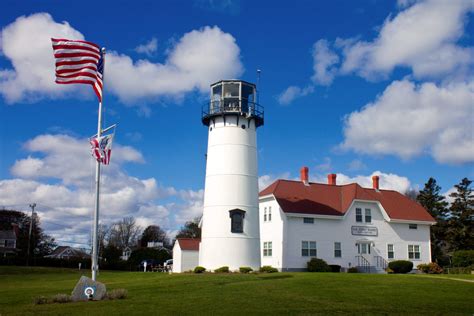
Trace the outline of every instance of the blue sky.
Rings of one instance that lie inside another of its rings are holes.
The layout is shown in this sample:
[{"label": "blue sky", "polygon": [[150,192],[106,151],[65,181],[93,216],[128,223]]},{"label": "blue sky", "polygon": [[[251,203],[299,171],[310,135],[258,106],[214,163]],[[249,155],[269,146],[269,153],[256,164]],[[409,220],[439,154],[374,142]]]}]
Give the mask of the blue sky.
[{"label": "blue sky", "polygon": [[105,124],[119,123],[111,163],[104,175],[103,222],[110,223],[124,216],[135,216],[141,225],[159,224],[172,234],[185,221],[199,215],[202,208],[207,130],[200,122],[201,107],[208,98],[209,84],[220,79],[237,78],[256,82],[256,69],[261,69],[260,102],[265,108],[265,124],[258,132],[260,188],[279,178],[296,178],[302,165],[309,166],[312,181],[325,181],[326,173],[338,173],[338,183],[356,182],[369,187],[371,174],[381,174],[381,187],[402,191],[423,186],[429,177],[435,177],[445,193],[464,177],[474,177],[473,106],[474,102],[473,57],[473,1],[296,1],[292,3],[273,1],[220,1],[100,2],[14,1],[6,0],[0,13],[0,44],[0,206],[27,210],[29,203],[36,202],[48,231],[60,240],[87,244],[93,203],[91,194],[93,170],[86,138],[96,132],[97,101],[90,87],[55,85],[50,36],[89,40],[107,48],[105,75]]}]

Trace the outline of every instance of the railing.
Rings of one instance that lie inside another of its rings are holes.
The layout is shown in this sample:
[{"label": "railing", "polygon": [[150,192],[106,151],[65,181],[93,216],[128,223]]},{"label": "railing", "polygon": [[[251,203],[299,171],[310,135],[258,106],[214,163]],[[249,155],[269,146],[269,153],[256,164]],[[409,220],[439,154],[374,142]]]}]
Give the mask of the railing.
[{"label": "railing", "polygon": [[255,118],[256,124],[257,127],[263,125],[264,117],[264,108],[260,105],[254,102],[249,102],[248,100],[236,98],[228,97],[222,100],[212,101],[202,107],[202,120],[204,124],[208,125],[211,117],[228,114],[236,113],[251,118]]},{"label": "railing", "polygon": [[388,266],[388,261],[386,260],[381,256],[374,256],[376,265],[376,267],[381,268],[385,270]]},{"label": "railing", "polygon": [[359,255],[357,256],[356,257],[357,263],[357,267],[362,269],[364,271],[362,272],[370,273],[370,263],[367,259],[360,255]]}]

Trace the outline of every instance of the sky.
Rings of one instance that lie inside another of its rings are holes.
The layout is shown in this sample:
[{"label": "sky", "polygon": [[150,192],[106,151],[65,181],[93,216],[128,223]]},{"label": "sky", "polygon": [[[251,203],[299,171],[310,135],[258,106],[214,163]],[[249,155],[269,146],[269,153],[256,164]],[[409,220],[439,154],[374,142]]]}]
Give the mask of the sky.
[{"label": "sky", "polygon": [[161,226],[172,236],[185,222],[202,214],[207,128],[201,124],[201,108],[209,100],[210,84],[222,79],[239,79],[257,83],[257,69],[262,70],[258,88],[260,104],[265,108],[265,124],[258,129],[259,187],[263,189],[278,178],[297,179],[301,166],[309,166],[311,181],[326,182],[326,174],[336,173],[338,184],[355,182],[370,188],[372,175],[379,174],[381,188],[404,192],[410,189],[421,189],[430,177],[434,177],[447,195],[463,177],[474,178],[474,0],[324,1],[236,1],[232,0],[75,2],[4,0],[0,17],[0,208],[30,211],[29,204],[36,202],[43,228],[61,244],[88,247],[94,202],[94,164],[87,139],[96,132],[98,107],[96,97],[89,85],[55,85],[51,37],[92,41],[106,48],[104,107],[104,127],[117,123],[111,163],[103,168],[100,222],[108,225],[126,216],[133,216],[142,227],[152,224]]}]

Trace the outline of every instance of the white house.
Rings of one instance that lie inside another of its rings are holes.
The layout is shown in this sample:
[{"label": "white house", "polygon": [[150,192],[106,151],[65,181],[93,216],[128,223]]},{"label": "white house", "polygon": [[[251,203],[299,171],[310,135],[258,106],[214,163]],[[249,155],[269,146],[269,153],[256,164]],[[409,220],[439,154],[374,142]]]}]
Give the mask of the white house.
[{"label": "white house", "polygon": [[195,267],[199,265],[199,249],[200,239],[184,238],[178,238],[175,242],[173,249],[173,272],[178,273],[183,272],[194,269]]},{"label": "white house", "polygon": [[306,269],[308,261],[315,256],[331,264],[339,265],[344,268],[357,266],[361,271],[372,272],[383,271],[390,260],[411,260],[415,265],[431,262],[430,235],[430,226],[436,222],[422,206],[396,191],[379,189],[379,176],[373,176],[373,189],[363,188],[359,184],[336,185],[336,174],[328,174],[328,184],[308,183],[308,168],[304,167],[301,171],[301,181],[278,180],[260,192],[259,204],[260,218],[261,256],[261,265],[270,265],[282,271],[301,271]]}]

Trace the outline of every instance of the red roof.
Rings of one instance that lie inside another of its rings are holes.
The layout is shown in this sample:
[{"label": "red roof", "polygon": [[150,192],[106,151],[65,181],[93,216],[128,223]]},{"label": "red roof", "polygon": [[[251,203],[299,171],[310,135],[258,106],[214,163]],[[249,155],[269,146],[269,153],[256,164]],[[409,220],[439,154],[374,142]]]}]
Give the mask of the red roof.
[{"label": "red roof", "polygon": [[183,250],[187,250],[198,251],[199,249],[200,239],[188,238],[178,238],[177,240],[181,249]]},{"label": "red roof", "polygon": [[259,193],[260,197],[273,194],[282,209],[286,213],[294,213],[324,215],[343,216],[355,199],[359,200],[376,201],[380,202],[390,218],[396,220],[406,220],[435,222],[433,218],[421,205],[396,191],[390,190],[377,190],[364,188],[356,183],[344,185],[330,185],[318,183],[310,183],[306,186],[302,181],[278,180]]}]

